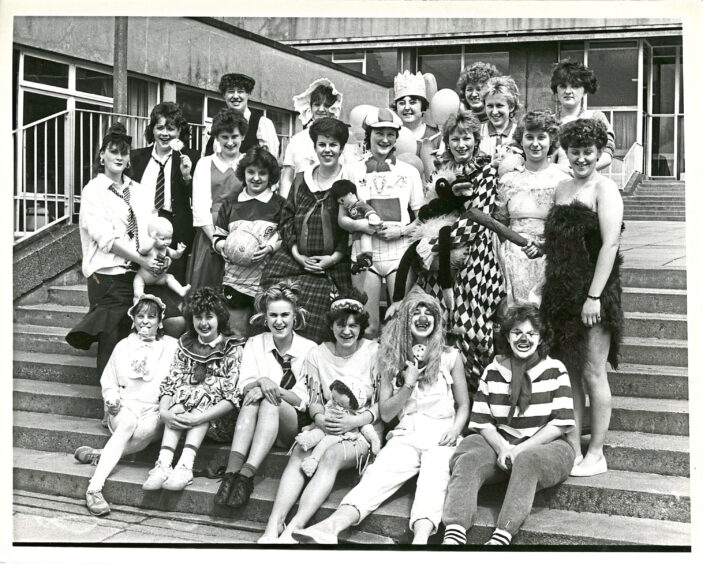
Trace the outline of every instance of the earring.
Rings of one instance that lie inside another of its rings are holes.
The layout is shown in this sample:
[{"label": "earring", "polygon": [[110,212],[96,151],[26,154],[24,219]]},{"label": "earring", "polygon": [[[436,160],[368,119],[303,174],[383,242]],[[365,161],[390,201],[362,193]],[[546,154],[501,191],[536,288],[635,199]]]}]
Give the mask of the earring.
[{"label": "earring", "polygon": [[105,162],[104,164],[104,158],[101,157],[99,161],[99,164],[102,166],[104,166]]}]

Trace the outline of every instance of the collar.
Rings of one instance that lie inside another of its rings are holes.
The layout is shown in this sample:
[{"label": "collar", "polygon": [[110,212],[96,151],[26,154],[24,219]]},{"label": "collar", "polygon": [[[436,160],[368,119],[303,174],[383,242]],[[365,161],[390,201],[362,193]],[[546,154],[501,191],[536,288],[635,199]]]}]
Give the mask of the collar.
[{"label": "collar", "polygon": [[396,155],[394,151],[383,161],[378,161],[371,153],[368,157],[365,162],[366,168],[366,173],[379,172],[390,172],[396,163]]},{"label": "collar", "polygon": [[[303,173],[305,182],[309,190],[314,193],[323,191],[316,183],[313,176],[314,171],[319,167],[319,165],[316,165],[305,168]],[[344,167],[341,167],[339,173],[335,179],[335,181],[343,177]]]},{"label": "collar", "polygon": [[230,169],[235,170],[239,162],[243,156],[241,153],[239,155],[232,165],[229,165],[222,160],[217,153],[212,155],[212,161],[221,173],[226,173]]},{"label": "collar", "polygon": [[239,202],[244,202],[253,200],[257,200],[263,203],[267,203],[272,199],[273,193],[269,186],[265,191],[255,196],[250,196],[247,192],[245,187],[239,194],[237,200]]},{"label": "collar", "polygon": [[251,117],[251,111],[247,104],[247,107],[243,113],[244,118],[249,122]]},{"label": "collar", "polygon": [[497,136],[508,137],[515,123],[511,118],[509,120],[504,129],[501,133],[497,132],[497,131],[493,123],[487,120],[487,131],[490,136]]},{"label": "collar", "polygon": [[[106,189],[115,184],[112,180],[103,173],[99,173],[94,180],[101,187]],[[126,187],[133,182],[128,176],[123,174],[124,181],[122,185],[118,187],[121,193],[125,188]]]},{"label": "collar", "polygon": [[[506,383],[510,383],[512,380],[512,373],[511,369],[504,366],[498,359],[505,359],[507,355],[497,355],[494,363],[497,367],[499,372],[503,378]],[[542,364],[544,359],[540,360],[533,366],[525,371],[529,377],[531,382],[533,382],[541,375],[543,371],[535,371],[534,369]]]},{"label": "collar", "polygon": [[218,334],[218,335],[213,341],[209,342],[203,342],[199,335],[197,335],[197,339],[198,343],[204,346],[207,346],[214,349],[221,342],[223,338],[223,334]]},{"label": "collar", "polygon": [[155,150],[155,146],[153,144],[152,146],[152,150],[151,157],[156,161],[162,164],[162,165],[166,165],[170,158],[172,157],[173,151],[172,149],[169,149],[169,151],[163,160],[160,159],[157,154]]},{"label": "collar", "polygon": [[[306,355],[307,350],[301,346],[306,342],[294,331],[290,348],[285,354],[289,355],[293,358]],[[272,352],[273,350],[277,350],[274,341],[272,334],[270,332],[262,333],[263,337],[263,344],[265,352]]]},{"label": "collar", "polygon": [[207,362],[224,358],[234,347],[241,347],[244,343],[243,339],[233,336],[225,336],[221,334],[212,344],[201,344],[197,336],[190,331],[188,331],[179,338],[179,349],[185,356],[197,362]]}]

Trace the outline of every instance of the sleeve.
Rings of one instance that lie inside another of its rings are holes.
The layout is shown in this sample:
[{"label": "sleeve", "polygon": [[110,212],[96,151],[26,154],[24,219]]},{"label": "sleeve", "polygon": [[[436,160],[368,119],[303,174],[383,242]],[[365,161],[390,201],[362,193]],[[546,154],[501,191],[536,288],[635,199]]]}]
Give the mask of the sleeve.
[{"label": "sleeve", "polygon": [[113,224],[106,210],[109,202],[102,199],[99,194],[97,186],[86,186],[82,194],[79,216],[79,224],[81,228],[87,232],[91,239],[95,241],[99,248],[104,252],[108,253],[110,252],[114,241],[117,237]]},{"label": "sleeve", "polygon": [[599,111],[595,111],[593,114],[593,118],[601,122],[606,126],[608,139],[607,143],[603,151],[613,157],[615,152],[615,134],[614,130],[612,126],[603,112]]},{"label": "sleeve", "polygon": [[558,363],[558,368],[554,368],[560,372],[556,380],[556,389],[553,393],[551,408],[551,412],[548,424],[559,426],[575,426],[572,393],[569,376],[563,364]]},{"label": "sleeve", "polygon": [[296,165],[295,153],[297,149],[297,142],[298,136],[294,135],[290,140],[286,148],[283,159],[282,166],[287,166],[295,169]]},{"label": "sleeve", "polygon": [[296,383],[290,391],[298,397],[301,401],[301,405],[296,409],[301,412],[305,412],[308,408],[309,396],[307,385],[305,379],[301,377],[297,379]]},{"label": "sleeve", "polygon": [[193,221],[194,227],[198,227],[212,224],[212,217],[211,210],[212,206],[211,177],[210,171],[211,159],[207,158],[202,158],[197,163],[193,177],[192,186],[192,193]]},{"label": "sleeve", "polygon": [[287,248],[291,249],[294,244],[297,244],[297,238],[295,230],[295,197],[300,181],[298,175],[294,180],[286,200],[282,208],[278,230]]},{"label": "sleeve", "polygon": [[118,376],[118,359],[121,355],[130,356],[121,350],[125,347],[121,346],[124,340],[118,343],[112,353],[103,371],[100,382],[103,400],[113,402],[121,398]]},{"label": "sleeve", "polygon": [[239,371],[238,394],[241,395],[243,389],[248,385],[256,381],[260,376],[258,369],[258,364],[256,360],[256,350],[254,341],[258,339],[255,337],[251,337],[245,344],[243,349],[241,363]]},{"label": "sleeve", "polygon": [[239,407],[240,403],[239,398],[239,381],[242,358],[242,346],[237,346],[232,348],[222,361],[222,368],[225,374],[219,380],[218,392],[221,400],[229,401],[235,407]]},{"label": "sleeve", "polygon": [[479,430],[496,426],[496,421],[492,413],[488,399],[489,397],[489,391],[486,377],[490,369],[490,365],[486,369],[478,384],[478,389],[475,395],[470,417],[469,430],[479,431]]},{"label": "sleeve", "polygon": [[183,380],[183,376],[187,371],[186,358],[179,349],[174,356],[168,374],[161,383],[159,391],[159,400],[164,396],[175,396],[178,388]]},{"label": "sleeve", "polygon": [[411,180],[411,191],[409,201],[409,205],[410,209],[416,212],[425,204],[425,198],[422,179],[418,171],[413,167],[411,167],[412,171],[410,176]]},{"label": "sleeve", "polygon": [[228,200],[225,200],[219,210],[215,225],[215,229],[213,233],[212,248],[215,249],[215,245],[220,241],[227,238],[229,234],[229,227],[232,203]]},{"label": "sleeve", "polygon": [[338,215],[339,205],[332,198],[328,198],[328,201],[332,201],[329,213],[332,215],[330,219],[333,227],[334,237],[336,241],[334,247],[334,251],[340,252],[344,255],[347,255],[349,251],[349,245],[350,233],[343,229],[338,222]]},{"label": "sleeve", "polygon": [[277,159],[278,157],[280,144],[273,122],[268,118],[264,116],[261,116],[257,130],[257,138],[261,144],[265,146]]}]

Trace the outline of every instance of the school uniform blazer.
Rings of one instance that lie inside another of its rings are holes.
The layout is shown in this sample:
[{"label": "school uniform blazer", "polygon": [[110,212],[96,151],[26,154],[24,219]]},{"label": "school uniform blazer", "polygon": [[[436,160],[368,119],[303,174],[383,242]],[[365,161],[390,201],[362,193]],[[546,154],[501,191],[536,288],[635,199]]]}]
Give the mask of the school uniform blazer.
[{"label": "school uniform blazer", "polygon": [[[185,181],[178,165],[180,153],[174,150],[172,157],[173,161],[171,168],[171,208],[173,215],[172,222],[174,231],[174,235],[171,247],[175,248],[180,241],[184,243],[191,249],[194,237],[194,231],[191,198],[192,200],[192,182]],[[145,170],[151,158],[153,147],[149,146],[143,148],[132,150],[130,154],[130,177],[140,183]],[[185,149],[181,151],[188,156],[192,162],[191,176],[192,175],[200,155],[196,150]]]}]

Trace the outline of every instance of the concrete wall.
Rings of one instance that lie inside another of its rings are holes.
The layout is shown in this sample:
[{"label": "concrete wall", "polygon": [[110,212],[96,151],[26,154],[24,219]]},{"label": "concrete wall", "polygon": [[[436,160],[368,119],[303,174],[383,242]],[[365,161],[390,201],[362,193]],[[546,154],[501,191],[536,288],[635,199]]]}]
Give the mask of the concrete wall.
[{"label": "concrete wall", "polygon": [[[359,104],[388,105],[388,88],[358,74],[330,67],[320,62],[313,62],[310,55],[301,53],[284,46],[277,47],[269,42],[261,42],[251,37],[245,37],[195,20],[184,18],[161,18],[129,17],[129,37],[128,70],[141,74],[213,91],[217,90],[220,76],[227,72],[240,72],[255,77],[257,82],[252,95],[252,100],[292,110],[292,97],[304,90],[312,80],[322,77],[329,78],[344,95],[343,119],[347,117],[349,110]],[[14,22],[14,39],[15,43],[106,65],[112,66],[114,26],[112,17],[15,17]]]}]

